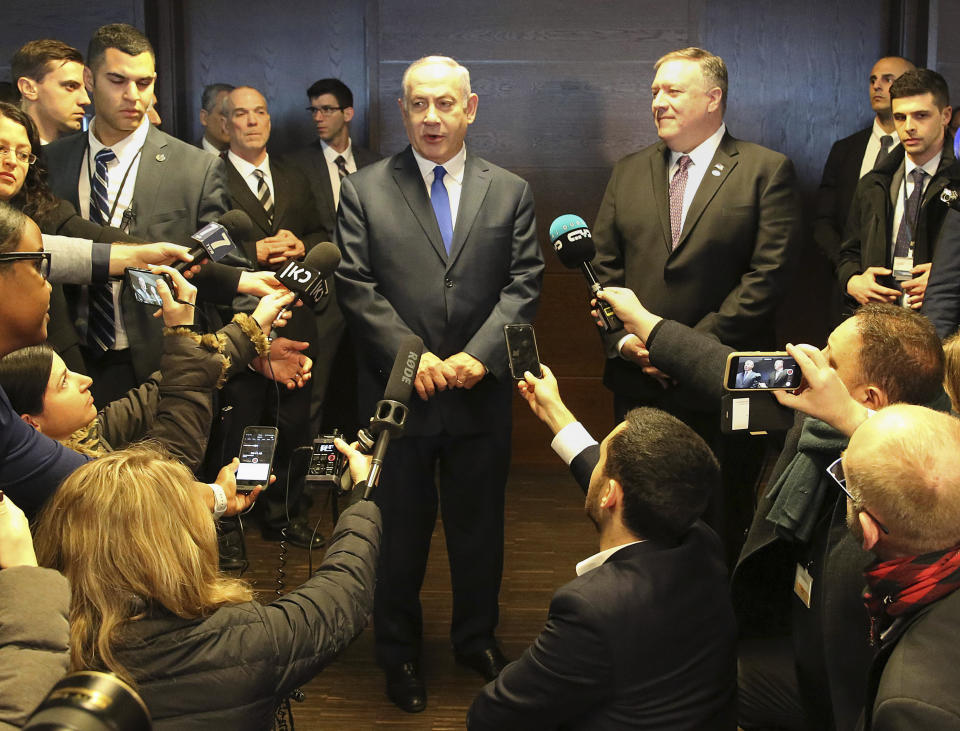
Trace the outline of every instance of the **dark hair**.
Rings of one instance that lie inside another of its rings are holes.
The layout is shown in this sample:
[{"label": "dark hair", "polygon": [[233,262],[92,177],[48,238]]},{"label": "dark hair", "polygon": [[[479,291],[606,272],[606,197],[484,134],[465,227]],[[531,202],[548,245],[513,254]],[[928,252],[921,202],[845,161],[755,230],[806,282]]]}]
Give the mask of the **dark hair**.
[{"label": "dark hair", "polygon": [[14,83],[21,77],[27,77],[39,82],[51,70],[50,63],[56,61],[60,61],[62,65],[67,62],[76,62],[83,65],[83,58],[79,50],[61,41],[52,39],[32,40],[23,45],[14,55],[11,60],[11,77]]},{"label": "dark hair", "polygon": [[704,440],[689,427],[674,417],[660,410],[646,407],[631,410],[625,417],[626,427],[610,438],[607,445],[605,475],[618,481],[623,489],[623,521],[629,531],[639,537],[676,541],[687,531],[705,510],[710,497],[719,487],[720,473],[718,463]]},{"label": "dark hair", "polygon": [[354,104],[352,91],[343,82],[335,78],[326,78],[315,81],[307,90],[307,95],[310,100],[325,94],[332,94],[337,100],[338,105],[342,107],[353,107]]},{"label": "dark hair", "polygon": [[136,56],[148,51],[155,60],[155,52],[150,42],[143,33],[131,25],[120,23],[105,25],[96,30],[89,43],[87,50],[87,64],[94,72],[101,63],[107,49],[112,48],[131,56]]},{"label": "dark hair", "polygon": [[949,105],[949,91],[947,83],[943,76],[935,71],[924,68],[917,68],[906,71],[892,83],[889,89],[890,100],[932,93],[936,107],[941,110]]},{"label": "dark hair", "polygon": [[[0,253],[14,251],[19,244],[26,224],[27,218],[19,209],[0,200]],[[12,261],[5,263],[0,263],[0,267],[12,265]]]},{"label": "dark hair", "polygon": [[213,83],[204,87],[201,97],[201,108],[208,112],[212,112],[217,96],[222,92],[231,92],[236,88],[234,85],[222,83]]},{"label": "dark hair", "polygon": [[940,394],[945,371],[943,347],[930,320],[915,311],[887,303],[869,303],[858,308],[854,314],[857,330],[860,336],[859,367],[864,383],[874,384],[882,389],[890,403],[928,404]]},{"label": "dark hair", "polygon": [[17,106],[6,102],[0,102],[0,116],[8,119],[24,127],[33,153],[38,155],[38,161],[28,167],[22,188],[7,202],[38,222],[58,205],[58,200],[50,190],[46,182],[46,170],[43,164],[40,139],[33,120]]},{"label": "dark hair", "polygon": [[42,413],[44,406],[44,396],[52,369],[54,349],[47,345],[33,345],[13,351],[0,359],[0,386],[7,395],[15,413],[34,415]]}]

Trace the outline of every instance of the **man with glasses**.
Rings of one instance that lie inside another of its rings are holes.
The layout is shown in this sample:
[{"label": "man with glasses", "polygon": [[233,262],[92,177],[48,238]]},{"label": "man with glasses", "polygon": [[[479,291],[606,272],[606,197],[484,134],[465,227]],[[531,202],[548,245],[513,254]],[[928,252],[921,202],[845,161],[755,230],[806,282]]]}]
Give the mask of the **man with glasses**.
[{"label": "man with glasses", "polygon": [[[846,498],[827,469],[839,457],[852,430],[834,428],[835,422],[800,416],[790,432],[769,481],[758,498],[755,514],[731,580],[731,592],[740,630],[739,665],[739,725],[746,730],[772,728],[789,730],[853,728],[863,707],[866,675],[873,652],[866,640],[868,628],[859,598],[863,568],[870,558],[846,531]],[[823,353],[813,348],[817,361],[849,392],[860,416],[893,403],[926,404],[949,411],[949,402],[942,388],[944,357],[940,341],[928,320],[912,311],[889,304],[875,303],[861,307],[831,333]],[[652,365],[673,372],[703,399],[720,401],[725,361],[732,349],[697,331],[648,312],[627,289],[607,288],[602,293],[629,331],[647,343]],[[779,390],[775,396],[784,405],[799,408],[796,396]],[[810,380],[809,369],[803,366],[804,352],[788,347]]]},{"label": "man with glasses", "polygon": [[781,396],[781,402],[825,420],[850,437],[847,450],[827,469],[845,493],[846,522],[852,538],[875,558],[862,571],[867,585],[862,599],[869,617],[869,640],[875,651],[865,685],[867,698],[858,729],[960,729],[960,696],[956,693],[955,669],[960,661],[960,650],[955,640],[960,627],[960,515],[960,422],[955,417],[915,405],[892,405],[872,415],[850,397],[823,355],[814,349],[797,349],[795,356],[810,387],[798,396]]},{"label": "man with glasses", "polygon": [[[332,240],[340,194],[340,181],[344,177],[382,158],[379,154],[356,144],[350,137],[350,124],[355,114],[353,93],[340,79],[324,78],[313,83],[307,90],[309,105],[306,110],[312,118],[318,138],[309,145],[288,156],[288,160],[300,168],[309,179],[311,188],[320,208],[321,222],[328,239]],[[356,364],[352,341],[345,329],[344,319],[337,300],[335,282],[330,279],[330,304],[317,318],[318,337],[323,346],[318,353],[313,367],[313,386],[312,421],[325,427],[335,427],[353,434],[360,425],[356,410]],[[337,383],[337,389],[328,393],[328,385],[332,381]]]}]

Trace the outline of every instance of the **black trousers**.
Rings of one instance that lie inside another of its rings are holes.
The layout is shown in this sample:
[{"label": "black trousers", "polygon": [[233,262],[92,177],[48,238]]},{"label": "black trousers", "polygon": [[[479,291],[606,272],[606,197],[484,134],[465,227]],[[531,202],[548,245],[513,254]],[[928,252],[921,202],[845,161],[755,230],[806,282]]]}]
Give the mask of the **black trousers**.
[{"label": "black trousers", "polygon": [[503,519],[505,487],[510,463],[511,431],[508,421],[501,431],[462,436],[405,437],[390,443],[376,499],[384,518],[374,613],[377,662],[384,666],[419,660],[423,626],[423,615],[419,597],[438,509],[441,513],[449,558],[453,599],[450,637],[455,650],[466,654],[492,646],[499,617],[498,599],[503,565]]}]

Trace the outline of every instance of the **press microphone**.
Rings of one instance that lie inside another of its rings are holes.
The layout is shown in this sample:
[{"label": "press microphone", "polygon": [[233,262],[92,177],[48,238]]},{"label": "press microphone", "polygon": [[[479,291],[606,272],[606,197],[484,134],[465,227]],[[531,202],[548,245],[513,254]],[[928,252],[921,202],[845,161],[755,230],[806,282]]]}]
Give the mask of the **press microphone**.
[{"label": "press microphone", "polygon": [[207,224],[191,236],[189,245],[194,261],[180,261],[174,264],[174,268],[182,273],[192,267],[198,259],[208,258],[213,261],[218,261],[228,254],[237,250],[233,239],[246,240],[251,237],[253,227],[249,216],[244,210],[232,209],[224,214],[218,222],[212,222]]},{"label": "press microphone", "polygon": [[325,279],[337,269],[341,256],[338,247],[330,242],[320,242],[310,250],[303,261],[291,260],[276,274],[277,280],[287,288],[297,293],[297,298],[289,307],[294,306],[298,300],[309,306],[315,305],[328,291]]},{"label": "press microphone", "polygon": [[579,268],[587,279],[592,293],[597,302],[597,311],[604,331],[610,332],[622,329],[622,322],[617,318],[609,304],[596,296],[602,288],[591,262],[596,252],[591,233],[585,222],[581,217],[569,213],[556,218],[551,224],[549,233],[552,245],[563,265],[571,269]]},{"label": "press microphone", "polygon": [[373,444],[373,455],[364,498],[368,498],[378,484],[386,451],[391,437],[400,435],[404,430],[408,413],[408,406],[423,349],[423,341],[417,335],[409,335],[402,340],[385,389],[383,399],[377,403],[367,429],[362,429],[358,437],[363,452],[369,452],[369,445],[365,450],[363,446]]}]

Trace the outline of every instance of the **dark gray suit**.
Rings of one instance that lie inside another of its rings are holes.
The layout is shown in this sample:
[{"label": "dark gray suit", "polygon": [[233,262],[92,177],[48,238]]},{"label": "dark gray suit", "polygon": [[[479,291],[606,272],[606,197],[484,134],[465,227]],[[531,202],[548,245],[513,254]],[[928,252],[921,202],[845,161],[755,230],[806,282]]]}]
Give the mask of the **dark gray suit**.
[{"label": "dark gray suit", "polygon": [[[317,318],[317,331],[319,340],[323,345],[313,363],[313,410],[315,419],[322,420],[323,431],[336,427],[348,434],[354,433],[362,424],[356,412],[356,366],[350,334],[346,331],[344,319],[338,302],[335,281],[329,280],[330,292],[330,304]],[[316,140],[309,145],[289,155],[284,159],[301,170],[309,180],[311,191],[319,206],[320,225],[325,233],[323,240],[332,240],[336,222],[336,208],[327,163],[320,140]],[[382,159],[382,155],[357,145],[351,140],[351,151],[358,170]],[[327,390],[330,382],[336,384],[333,389]]]},{"label": "dark gray suit", "polygon": [[533,320],[539,297],[543,263],[536,237],[533,200],[528,183],[510,173],[468,153],[450,255],[446,253],[422,176],[410,148],[343,179],[336,235],[344,257],[337,275],[340,302],[358,350],[360,415],[371,414],[373,405],[381,396],[402,339],[413,332],[424,340],[425,348],[442,359],[465,350],[484,364],[489,372],[472,390],[457,389],[440,392],[425,403],[414,394],[404,438],[391,443],[377,497],[384,512],[384,537],[375,613],[378,658],[385,665],[417,660],[422,627],[419,593],[439,500],[432,476],[439,460],[439,491],[451,565],[453,592],[452,641],[458,651],[470,653],[492,645],[503,553],[503,493],[509,465],[512,383],[508,368],[503,325]]},{"label": "dark gray suit", "polygon": [[[129,233],[144,240],[185,243],[193,233],[206,223],[217,220],[229,209],[223,161],[216,157],[172,137],[151,126],[141,153],[132,202],[135,215],[129,227]],[[162,321],[152,317],[153,310],[136,302],[126,286],[122,292],[121,306],[136,377],[142,382],[159,367]],[[82,132],[45,145],[44,154],[49,170],[49,184],[55,195],[70,202],[79,210],[78,184],[87,148],[87,133]]]}]

